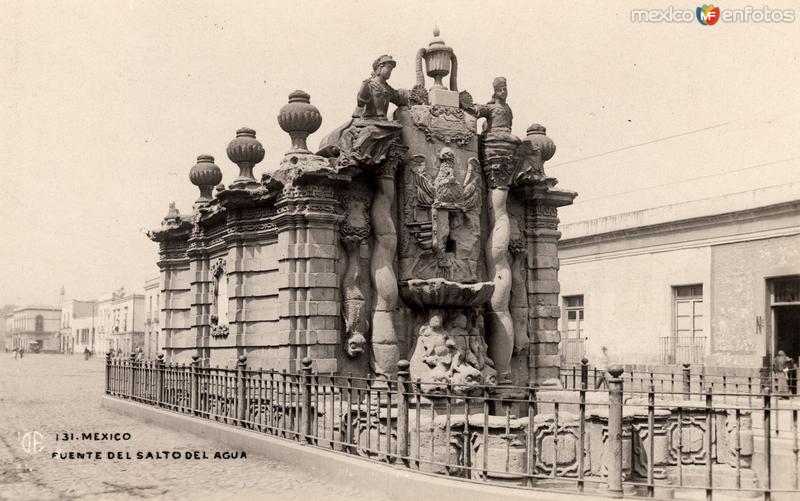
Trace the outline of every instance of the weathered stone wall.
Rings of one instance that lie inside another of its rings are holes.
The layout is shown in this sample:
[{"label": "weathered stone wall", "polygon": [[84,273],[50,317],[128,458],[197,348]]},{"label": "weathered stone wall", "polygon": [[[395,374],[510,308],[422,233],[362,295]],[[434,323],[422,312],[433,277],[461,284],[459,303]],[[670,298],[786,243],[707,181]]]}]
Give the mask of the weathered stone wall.
[{"label": "weathered stone wall", "polygon": [[192,300],[191,273],[188,260],[167,264],[167,269],[161,273],[161,286],[163,301],[164,323],[162,327],[165,337],[165,348],[168,360],[178,363],[186,363],[191,362],[191,357],[196,354],[198,342],[196,333],[192,326],[191,310]]},{"label": "weathered stone wall", "polygon": [[762,364],[762,358],[766,353],[769,340],[768,319],[769,314],[767,284],[768,278],[800,274],[800,235],[722,245],[712,247],[711,270],[711,327],[712,331],[711,348],[712,361],[716,364],[758,366]]}]

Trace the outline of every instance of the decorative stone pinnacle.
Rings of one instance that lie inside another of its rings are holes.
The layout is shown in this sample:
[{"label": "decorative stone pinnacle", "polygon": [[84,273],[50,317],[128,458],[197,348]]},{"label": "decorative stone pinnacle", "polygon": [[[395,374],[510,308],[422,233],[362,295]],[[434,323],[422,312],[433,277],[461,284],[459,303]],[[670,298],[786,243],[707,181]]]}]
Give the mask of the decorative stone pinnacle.
[{"label": "decorative stone pinnacle", "polygon": [[191,182],[195,185],[199,187],[200,195],[195,204],[198,205],[206,205],[212,198],[212,188],[222,180],[222,173],[220,168],[214,164],[214,157],[210,155],[205,154],[197,156],[197,162],[190,170],[189,177]]},{"label": "decorative stone pinnacle", "polygon": [[306,92],[302,90],[296,90],[288,95],[288,103],[282,107],[278,115],[278,122],[281,128],[290,135],[292,146],[286,155],[299,153],[304,154],[312,153],[308,150],[306,140],[309,135],[317,131],[321,125],[322,119],[320,112],[314,105],[310,104],[310,95]]},{"label": "decorative stone pinnacle", "polygon": [[540,124],[534,123],[527,128],[527,137],[523,139],[541,152],[541,158],[542,162],[546,162],[552,158],[556,150],[556,146],[552,139],[546,135],[546,128]]},{"label": "decorative stone pinnacle", "polygon": [[622,374],[624,372],[624,368],[620,365],[613,365],[607,368],[610,375],[615,378],[619,378]]},{"label": "decorative stone pinnacle", "polygon": [[244,127],[236,130],[236,138],[231,141],[227,148],[228,159],[237,164],[240,170],[239,175],[231,184],[231,187],[241,187],[260,186],[253,176],[253,169],[255,165],[263,160],[265,155],[265,151],[262,145],[256,138],[256,132],[252,129]]}]

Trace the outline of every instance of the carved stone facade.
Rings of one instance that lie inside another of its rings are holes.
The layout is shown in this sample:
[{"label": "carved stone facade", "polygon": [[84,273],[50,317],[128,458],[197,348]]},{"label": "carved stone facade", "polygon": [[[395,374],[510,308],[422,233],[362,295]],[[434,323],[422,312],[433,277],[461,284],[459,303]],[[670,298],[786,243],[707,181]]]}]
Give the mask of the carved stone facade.
[{"label": "carved stone facade", "polygon": [[[227,148],[228,156],[238,167],[238,177],[226,188],[212,156],[201,155],[190,176],[201,192],[189,216],[172,207],[160,230],[150,233],[160,246],[164,293],[166,348],[170,361],[187,362],[195,354],[206,364],[230,365],[242,354],[256,368],[298,370],[300,360],[308,356],[318,371],[393,378],[401,359],[410,360],[411,374],[431,395],[445,391],[450,384],[463,395],[479,384],[550,384],[557,380],[558,310],[557,207],[569,204],[576,194],[555,189],[556,179],[545,177],[544,164],[556,151],[543,126],[534,123],[523,140],[512,134],[512,118],[506,78],[494,78],[492,99],[485,105],[475,105],[469,92],[458,89],[456,54],[436,33],[434,41],[418,52],[416,82],[410,91],[387,84],[396,63],[391,56],[381,55],[372,63],[372,72],[356,92],[354,117],[324,138],[316,155],[308,149],[306,138],[320,127],[322,117],[305,91],[293,91],[277,120],[291,138],[291,147],[278,166],[256,179],[254,168],[266,155],[253,129],[240,128]],[[423,66],[435,83],[426,90]],[[487,119],[482,134],[477,126],[480,119]],[[390,102],[398,108],[389,116]]]}]

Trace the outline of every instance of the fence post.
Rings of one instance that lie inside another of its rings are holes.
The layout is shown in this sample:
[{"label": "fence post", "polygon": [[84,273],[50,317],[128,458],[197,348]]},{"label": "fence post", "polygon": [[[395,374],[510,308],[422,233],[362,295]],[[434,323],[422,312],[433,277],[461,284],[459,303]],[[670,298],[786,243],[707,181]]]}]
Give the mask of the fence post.
[{"label": "fence post", "polygon": [[190,377],[190,412],[193,416],[198,414],[199,386],[199,355],[193,355],[192,357]]},{"label": "fence post", "polygon": [[691,399],[691,371],[689,362],[682,364],[682,392],[686,400]]},{"label": "fence post", "polygon": [[397,429],[397,453],[401,461],[406,467],[410,467],[409,454],[409,403],[406,385],[410,375],[409,371],[410,363],[404,359],[399,361],[397,365],[398,369],[397,378],[398,406]]},{"label": "fence post", "polygon": [[622,481],[623,470],[622,466],[623,458],[622,435],[623,405],[623,382],[621,378],[624,368],[619,365],[613,365],[607,369],[611,376],[609,380],[608,439],[609,443],[607,450],[610,454],[610,459],[607,464],[608,474],[608,493],[610,497],[619,498],[623,496]]},{"label": "fence post", "polygon": [[763,422],[764,444],[764,500],[769,501],[771,498],[771,397],[771,388],[772,384],[769,380],[763,389],[763,405],[764,413]]},{"label": "fence post", "polygon": [[130,363],[130,372],[129,389],[128,387],[129,393],[129,397],[132,401],[134,399],[135,391],[135,385],[136,373],[135,369],[136,361],[136,354],[133,352],[131,352],[129,357]]},{"label": "fence post", "polygon": [[110,349],[106,354],[106,365],[105,369],[106,375],[105,394],[111,394],[111,375],[112,353]]},{"label": "fence post", "polygon": [[581,389],[588,389],[588,371],[589,367],[588,366],[589,362],[588,358],[584,356],[581,360],[580,373]]},{"label": "fence post", "polygon": [[245,426],[246,412],[247,408],[246,395],[246,384],[244,372],[246,369],[247,356],[243,354],[238,357],[236,385],[237,398],[236,421],[238,426],[243,427]]},{"label": "fence post", "polygon": [[303,436],[300,442],[312,443],[311,431],[313,419],[312,418],[312,384],[311,377],[312,367],[311,369],[312,361],[310,358],[306,357],[301,360],[302,368],[302,387],[301,428]]},{"label": "fence post", "polygon": [[157,379],[157,386],[156,390],[157,406],[163,406],[164,398],[164,389],[165,371],[165,367],[164,354],[158,354],[156,363]]}]

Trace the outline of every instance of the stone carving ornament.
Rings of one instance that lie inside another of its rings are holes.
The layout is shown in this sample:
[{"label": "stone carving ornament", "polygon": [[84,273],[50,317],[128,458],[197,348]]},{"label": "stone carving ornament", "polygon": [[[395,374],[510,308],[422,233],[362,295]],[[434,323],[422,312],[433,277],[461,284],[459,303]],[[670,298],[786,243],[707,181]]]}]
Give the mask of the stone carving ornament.
[{"label": "stone carving ornament", "polygon": [[355,194],[343,196],[341,201],[347,212],[346,217],[340,228],[341,240],[347,255],[347,267],[342,281],[343,308],[343,315],[346,335],[345,350],[348,356],[355,357],[359,355],[364,351],[367,342],[366,338],[369,327],[369,323],[365,315],[365,296],[361,284],[360,248],[363,242],[371,233],[371,224],[369,220],[369,212],[370,201],[366,196]]},{"label": "stone carving ornament", "polygon": [[426,165],[424,156],[416,156],[412,159],[411,166],[412,177],[416,191],[415,203],[420,207],[430,209],[431,217],[430,223],[410,221],[407,225],[422,249],[433,249],[438,256],[443,257],[451,226],[460,224],[463,214],[470,210],[480,211],[482,204],[482,177],[480,173],[480,164],[476,158],[469,158],[467,174],[462,184],[458,182],[454,174],[454,165],[455,157],[451,148],[443,147],[438,154],[439,164],[436,178],[432,182],[425,172]]},{"label": "stone carving ornament", "polygon": [[213,337],[227,337],[229,333],[229,327],[227,318],[228,286],[228,279],[226,271],[226,260],[222,257],[213,262],[210,268],[211,275],[213,279],[213,296],[212,311],[210,319],[211,327],[210,332]]},{"label": "stone carving ornament", "polygon": [[487,355],[486,345],[482,333],[483,316],[477,313],[472,329],[468,327],[467,315],[462,312],[451,313],[450,320],[445,328],[444,321],[445,315],[442,311],[433,309],[430,314],[428,321],[420,326],[414,350],[410,362],[411,378],[420,382],[422,391],[430,394],[445,393],[450,385],[455,394],[468,395],[481,384],[493,384],[497,381],[493,362]]}]

